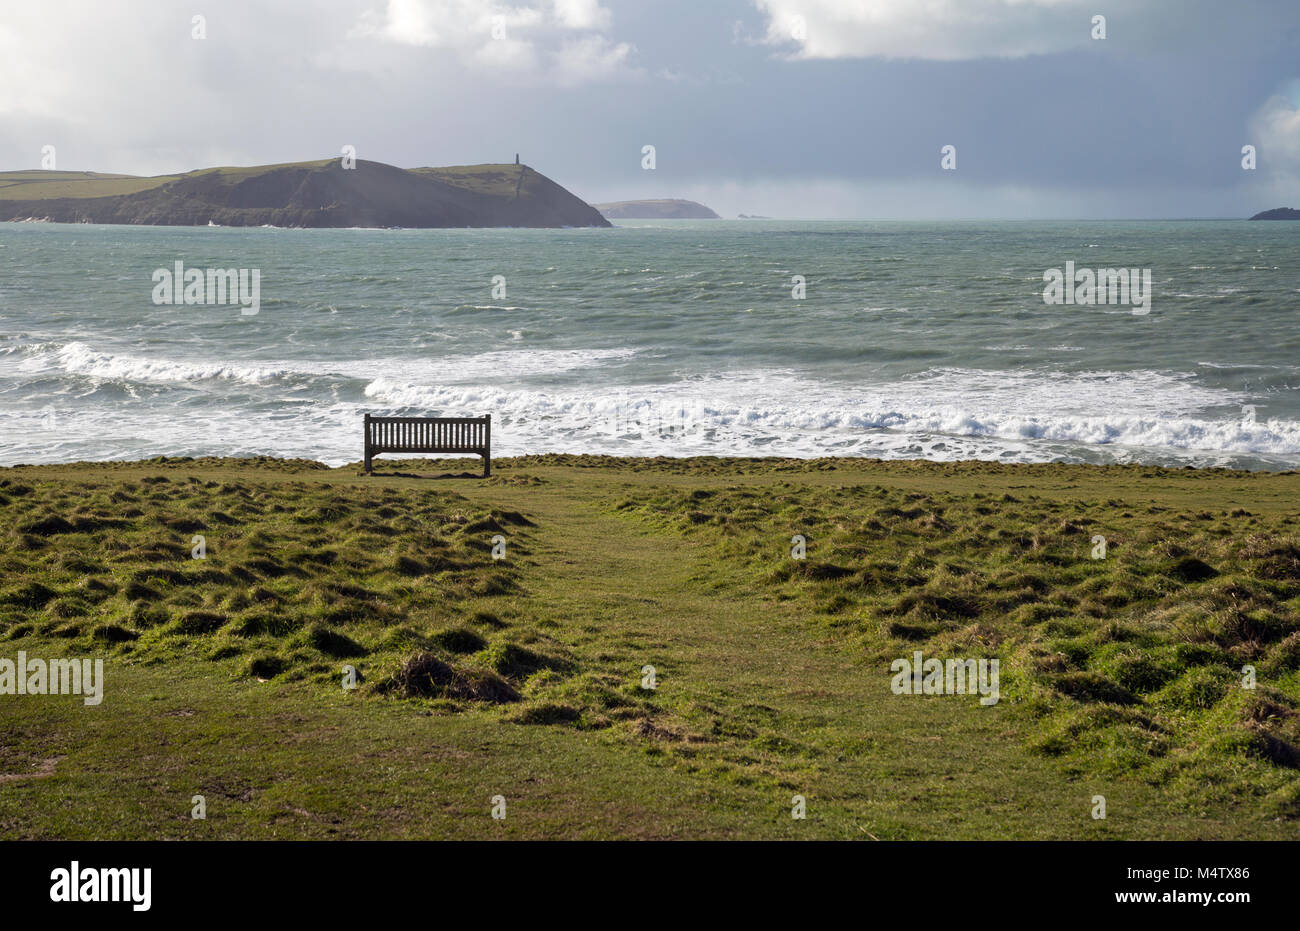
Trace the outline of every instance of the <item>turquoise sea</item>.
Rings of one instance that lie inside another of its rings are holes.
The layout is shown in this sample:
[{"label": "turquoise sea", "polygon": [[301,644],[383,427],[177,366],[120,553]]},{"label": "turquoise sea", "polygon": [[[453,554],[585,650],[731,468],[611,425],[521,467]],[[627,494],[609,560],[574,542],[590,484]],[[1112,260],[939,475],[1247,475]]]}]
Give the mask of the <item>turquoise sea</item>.
[{"label": "turquoise sea", "polygon": [[[1300,466],[1300,223],[1228,221],[1112,222],[622,221],[612,230],[319,230],[0,225],[0,464],[136,458],[164,455],[300,455],[333,464],[359,459],[362,412],[432,415],[493,414],[495,455],[561,451],[640,455],[764,455],[1151,463],[1281,469]],[[1044,273],[1071,260],[1079,268],[1151,268],[1150,314],[1122,305],[1050,305],[1043,302]],[[261,298],[255,315],[234,304],[155,304],[154,272],[185,267],[258,270]],[[794,298],[795,276],[803,276],[805,297]]]}]

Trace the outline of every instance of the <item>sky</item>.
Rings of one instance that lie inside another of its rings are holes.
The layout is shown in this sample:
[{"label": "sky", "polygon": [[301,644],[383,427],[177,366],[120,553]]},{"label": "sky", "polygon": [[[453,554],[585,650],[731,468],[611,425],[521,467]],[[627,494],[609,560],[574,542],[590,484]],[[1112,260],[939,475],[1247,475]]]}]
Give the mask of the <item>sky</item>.
[{"label": "sky", "polygon": [[[1097,218],[1238,217],[1276,206],[1300,206],[1300,2],[1293,0],[500,0],[0,0],[0,169],[41,168],[44,148],[53,145],[57,169],[160,174],[218,165],[250,165],[333,157],[353,145],[358,157],[406,167],[512,161],[515,155],[589,202],[660,197],[696,199],[728,217],[742,213],[795,218]],[[943,147],[954,146],[956,168],[943,168]],[[1246,145],[1255,147],[1255,169],[1242,167]],[[645,167],[644,146],[654,146],[654,168]]]}]

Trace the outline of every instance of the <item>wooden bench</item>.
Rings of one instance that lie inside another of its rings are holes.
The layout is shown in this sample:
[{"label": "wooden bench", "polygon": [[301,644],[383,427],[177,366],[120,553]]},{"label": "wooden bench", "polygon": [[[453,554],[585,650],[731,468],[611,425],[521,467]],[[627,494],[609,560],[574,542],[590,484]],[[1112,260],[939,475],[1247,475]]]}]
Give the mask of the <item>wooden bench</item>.
[{"label": "wooden bench", "polygon": [[366,413],[364,421],[364,470],[369,475],[372,471],[372,456],[382,453],[438,453],[480,455],[483,459],[483,477],[490,477],[490,452],[491,414],[478,418],[437,418],[376,416]]}]

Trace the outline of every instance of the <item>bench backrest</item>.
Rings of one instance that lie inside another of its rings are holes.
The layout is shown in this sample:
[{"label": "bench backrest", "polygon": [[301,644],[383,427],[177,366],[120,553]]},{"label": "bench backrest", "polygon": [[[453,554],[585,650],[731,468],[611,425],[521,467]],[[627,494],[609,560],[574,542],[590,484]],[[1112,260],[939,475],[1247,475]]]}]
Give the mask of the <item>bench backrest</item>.
[{"label": "bench backrest", "polygon": [[478,418],[444,418],[388,417],[365,414],[365,443],[367,452],[471,453],[487,456],[490,450],[491,414]]}]

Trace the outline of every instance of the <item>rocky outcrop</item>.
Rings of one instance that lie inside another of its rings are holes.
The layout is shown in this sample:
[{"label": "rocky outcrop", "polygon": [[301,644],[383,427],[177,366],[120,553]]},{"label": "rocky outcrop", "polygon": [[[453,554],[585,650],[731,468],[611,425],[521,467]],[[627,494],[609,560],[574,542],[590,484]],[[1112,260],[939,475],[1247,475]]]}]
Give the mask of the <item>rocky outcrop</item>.
[{"label": "rocky outcrop", "polygon": [[1249,218],[1252,220],[1300,220],[1300,209],[1281,207],[1259,213]]}]

